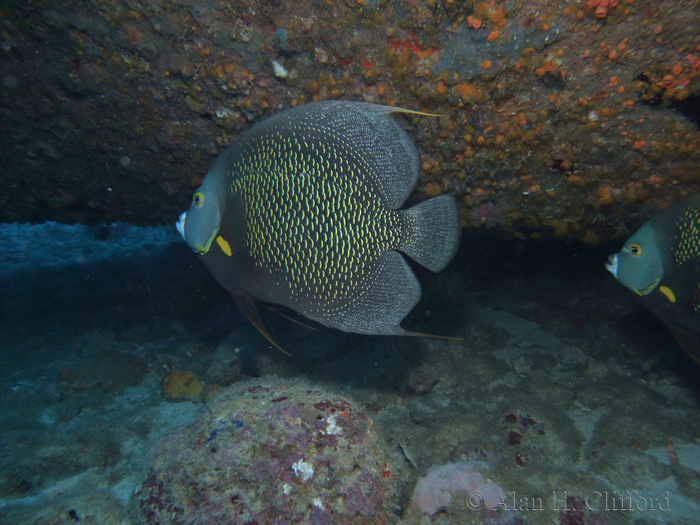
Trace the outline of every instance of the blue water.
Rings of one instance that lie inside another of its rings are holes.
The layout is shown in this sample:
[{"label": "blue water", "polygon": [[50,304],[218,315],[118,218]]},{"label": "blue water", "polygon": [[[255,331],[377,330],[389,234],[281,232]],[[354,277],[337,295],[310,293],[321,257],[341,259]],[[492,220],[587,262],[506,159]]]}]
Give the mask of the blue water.
[{"label": "blue water", "polygon": [[[92,519],[96,523],[146,523],[138,493],[152,472],[155,454],[172,433],[199,422],[217,391],[270,374],[296,381],[306,380],[358,402],[373,421],[373,430],[408,473],[387,508],[404,523],[693,523],[700,508],[700,400],[696,379],[699,368],[677,346],[664,327],[606,272],[602,263],[619,246],[587,247],[575,244],[504,240],[487,235],[465,237],[455,261],[440,275],[416,268],[424,297],[402,325],[411,330],[461,338],[456,341],[430,338],[364,337],[323,328],[315,332],[260,308],[269,332],[292,356],[288,357],[271,347],[242,317],[171,226],[136,228],[123,223],[98,227],[52,225],[0,225],[0,341],[3,363],[0,369],[0,517],[4,523],[63,522]],[[510,506],[491,516],[475,515],[456,504],[430,518],[411,504],[412,489],[431,466],[460,461],[486,462],[489,475],[510,498],[543,498],[546,508],[536,511]],[[172,400],[163,395],[162,380],[171,370],[193,371],[205,385],[202,399]],[[631,511],[602,508],[597,494],[628,494]],[[670,509],[638,509],[642,501],[661,503],[668,497]],[[551,508],[552,494],[572,504],[571,509]],[[590,508],[577,509],[580,501],[596,502]]]}]

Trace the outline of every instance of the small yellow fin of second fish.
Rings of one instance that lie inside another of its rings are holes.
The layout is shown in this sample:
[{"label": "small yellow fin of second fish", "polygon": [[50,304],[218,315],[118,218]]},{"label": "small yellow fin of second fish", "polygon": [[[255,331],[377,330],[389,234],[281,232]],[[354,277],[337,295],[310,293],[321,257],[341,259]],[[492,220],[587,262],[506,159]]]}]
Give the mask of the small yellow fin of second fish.
[{"label": "small yellow fin of second fish", "polygon": [[676,302],[676,298],[674,292],[669,288],[665,286],[659,286],[659,291],[664,294],[671,303],[675,303]]}]

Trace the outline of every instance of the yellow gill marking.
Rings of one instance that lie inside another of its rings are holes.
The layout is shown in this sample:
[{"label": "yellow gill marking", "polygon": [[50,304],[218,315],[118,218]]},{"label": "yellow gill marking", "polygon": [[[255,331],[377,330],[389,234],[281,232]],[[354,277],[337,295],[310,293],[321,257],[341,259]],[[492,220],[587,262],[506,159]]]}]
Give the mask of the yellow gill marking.
[{"label": "yellow gill marking", "polygon": [[226,255],[230,257],[232,255],[232,251],[230,245],[223,237],[219,236],[215,239],[217,243],[221,249]]},{"label": "yellow gill marking", "polygon": [[660,286],[659,289],[660,292],[664,294],[671,303],[675,303],[676,302],[676,298],[674,293],[671,289],[666,286]]}]

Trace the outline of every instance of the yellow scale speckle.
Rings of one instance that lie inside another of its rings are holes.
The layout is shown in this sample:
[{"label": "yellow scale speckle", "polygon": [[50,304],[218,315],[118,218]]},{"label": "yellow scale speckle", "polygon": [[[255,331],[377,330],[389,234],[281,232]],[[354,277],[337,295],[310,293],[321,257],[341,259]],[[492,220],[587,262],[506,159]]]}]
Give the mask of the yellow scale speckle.
[{"label": "yellow scale speckle", "polygon": [[[676,224],[676,227],[680,233],[680,240],[678,235],[674,235],[675,246],[671,246],[675,264],[679,266],[691,259],[696,259],[700,257],[700,210],[693,208],[687,208],[682,214]],[[696,300],[692,306],[694,311],[700,313],[700,303]],[[700,297],[700,290],[694,297]]]},{"label": "yellow scale speckle", "polygon": [[676,224],[677,227],[680,232],[680,240],[677,235],[674,239],[678,242],[672,248],[675,264],[679,266],[691,258],[696,258],[700,257],[700,232],[698,228],[700,225],[700,211],[696,209],[691,208],[685,210]]},{"label": "yellow scale speckle", "polygon": [[396,247],[401,227],[397,212],[385,209],[379,197],[367,186],[359,175],[371,169],[366,160],[355,156],[347,144],[343,152],[315,141],[299,143],[293,136],[269,135],[259,142],[251,153],[231,166],[231,192],[240,196],[246,208],[246,246],[256,265],[272,274],[282,271],[290,292],[298,297],[311,296],[327,314],[347,304],[346,292],[351,291],[359,297],[368,287],[367,276],[375,261],[387,250]]}]

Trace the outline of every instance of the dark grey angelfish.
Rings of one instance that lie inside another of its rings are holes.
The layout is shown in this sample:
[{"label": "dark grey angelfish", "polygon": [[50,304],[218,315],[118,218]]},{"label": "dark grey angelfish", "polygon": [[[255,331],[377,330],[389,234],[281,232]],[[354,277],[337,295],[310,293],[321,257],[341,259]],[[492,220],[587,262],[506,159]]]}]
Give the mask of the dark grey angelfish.
[{"label": "dark grey angelfish", "polygon": [[659,212],[628,239],[619,253],[610,256],[606,266],[619,282],[638,295],[643,304],[667,325],[678,342],[696,362],[700,363],[700,193],[674,204]]},{"label": "dark grey angelfish", "polygon": [[328,327],[362,334],[385,335],[420,335],[400,328],[399,323],[416,304],[421,296],[420,284],[399,251],[435,272],[449,264],[459,246],[461,217],[453,197],[446,195],[429,199],[405,211],[400,209],[420,177],[420,155],[413,141],[390,115],[396,112],[417,113],[393,107],[347,101],[328,101],[303,105],[277,114],[253,126],[219,156],[194,195],[190,209],[181,215],[176,226],[190,247],[197,252],[216,280],[231,293],[242,312],[271,343],[278,347],[262,325],[253,300],[284,305]]}]

